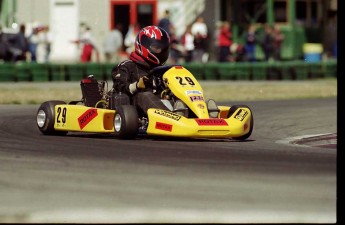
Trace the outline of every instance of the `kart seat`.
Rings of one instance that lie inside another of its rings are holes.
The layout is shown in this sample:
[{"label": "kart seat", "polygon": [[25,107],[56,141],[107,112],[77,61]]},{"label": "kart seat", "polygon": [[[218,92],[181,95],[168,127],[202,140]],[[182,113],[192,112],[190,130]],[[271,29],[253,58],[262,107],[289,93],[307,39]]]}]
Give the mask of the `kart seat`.
[{"label": "kart seat", "polygon": [[85,106],[92,107],[96,107],[96,104],[102,99],[102,95],[99,89],[99,85],[97,81],[94,77],[93,75],[89,75],[86,79],[82,79],[81,82],[82,100]]}]

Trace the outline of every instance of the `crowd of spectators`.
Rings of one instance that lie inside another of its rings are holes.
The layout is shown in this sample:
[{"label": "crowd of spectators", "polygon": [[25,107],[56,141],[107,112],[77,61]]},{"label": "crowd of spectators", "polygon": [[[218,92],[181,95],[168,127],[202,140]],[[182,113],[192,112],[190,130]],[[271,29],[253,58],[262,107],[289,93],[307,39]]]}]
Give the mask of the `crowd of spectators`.
[{"label": "crowd of spectators", "polygon": [[18,33],[4,33],[0,26],[0,59],[6,62],[10,62],[14,63],[20,61],[27,61],[44,63],[49,61],[49,57],[51,48],[51,44],[53,41],[52,36],[49,29],[49,26],[36,26],[32,28],[28,35],[26,35],[26,27],[24,24],[20,24]]},{"label": "crowd of spectators", "polygon": [[256,57],[256,48],[260,47],[264,55],[264,61],[275,60],[282,60],[281,53],[282,45],[284,40],[284,36],[278,25],[274,25],[264,24],[262,27],[265,32],[257,33],[257,27],[253,24],[249,24],[242,35],[244,42],[242,43],[236,43],[233,39],[231,23],[227,21],[222,21],[216,25],[216,31],[213,38],[210,34],[202,16],[198,16],[194,22],[187,25],[183,34],[179,37],[176,36],[174,24],[169,20],[170,12],[167,10],[162,18],[157,25],[167,30],[171,37],[171,48],[170,63],[187,62],[199,62],[204,63],[210,60],[210,51],[213,51],[215,60],[219,62],[232,62],[243,61],[254,62],[258,60]]},{"label": "crowd of spectators", "polygon": [[[236,43],[233,39],[231,23],[226,20],[217,24],[215,33],[211,35],[205,22],[203,16],[198,16],[193,23],[187,25],[184,32],[181,36],[176,36],[176,29],[170,18],[170,13],[167,9],[156,25],[164,29],[169,33],[171,40],[171,49],[168,63],[174,64],[186,62],[193,62],[204,63],[210,61],[210,55],[214,56],[214,60],[220,62],[229,62],[244,61],[253,62],[257,61],[256,56],[256,48],[260,46],[264,55],[264,60],[281,60],[281,47],[284,40],[284,36],[279,27],[266,24],[263,26],[264,32],[259,35],[257,31],[257,25],[249,24],[242,35],[243,39],[243,43]],[[100,51],[103,55],[103,60],[107,63],[123,61],[130,54],[134,47],[136,35],[141,28],[139,24],[130,25],[127,32],[124,36],[122,24],[118,24],[103,37],[102,44],[102,49],[97,45],[90,26],[84,24],[81,28],[79,39],[70,41],[77,45],[80,52],[80,62],[100,62]],[[5,34],[0,30],[0,60],[8,62],[26,61],[37,62],[49,62],[50,50],[53,39],[48,26],[41,26],[33,27],[26,37],[26,27],[22,24],[17,34]]]}]

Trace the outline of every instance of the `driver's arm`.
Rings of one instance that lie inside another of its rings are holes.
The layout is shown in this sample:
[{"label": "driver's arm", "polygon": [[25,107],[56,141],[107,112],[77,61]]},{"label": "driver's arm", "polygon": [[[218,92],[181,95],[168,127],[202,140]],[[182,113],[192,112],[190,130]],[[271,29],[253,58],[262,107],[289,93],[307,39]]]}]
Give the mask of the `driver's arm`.
[{"label": "driver's arm", "polygon": [[119,64],[117,67],[113,68],[112,72],[113,88],[118,92],[126,93],[129,94],[133,94],[129,89],[129,85],[134,81],[131,81],[130,73],[129,68],[128,68],[123,64]]},{"label": "driver's arm", "polygon": [[148,88],[153,85],[149,83],[152,82],[145,74],[148,74],[141,71],[139,72],[136,66],[133,67],[133,64],[129,61],[124,61],[124,62],[120,64],[112,70],[113,86],[115,90],[119,92],[120,91],[132,95],[141,90],[143,90]]}]

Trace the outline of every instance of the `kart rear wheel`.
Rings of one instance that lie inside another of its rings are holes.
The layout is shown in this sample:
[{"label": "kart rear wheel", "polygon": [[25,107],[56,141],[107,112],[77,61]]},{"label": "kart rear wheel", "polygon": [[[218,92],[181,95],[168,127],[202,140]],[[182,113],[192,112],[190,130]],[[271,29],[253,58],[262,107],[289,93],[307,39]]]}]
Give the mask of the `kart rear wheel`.
[{"label": "kart rear wheel", "polygon": [[138,133],[139,125],[138,117],[138,113],[135,106],[131,105],[122,105],[118,107],[117,108],[114,117],[114,129],[115,135],[119,137],[121,139],[135,139]]},{"label": "kart rear wheel", "polygon": [[63,101],[48,101],[41,104],[37,112],[36,119],[37,126],[38,128],[43,134],[48,135],[53,135],[62,136],[67,134],[69,132],[65,131],[58,131],[54,129],[55,115],[55,106],[61,104],[67,104]]},{"label": "kart rear wheel", "polygon": [[[242,136],[237,137],[233,137],[233,139],[238,140],[244,140],[248,139],[251,135],[253,130],[254,123],[253,114],[251,113],[250,123],[249,132],[246,134]],[[244,105],[234,105],[233,107],[232,105],[229,111],[228,116],[227,118],[231,117],[236,110],[241,107],[247,108],[252,112],[250,108],[248,106]]]}]

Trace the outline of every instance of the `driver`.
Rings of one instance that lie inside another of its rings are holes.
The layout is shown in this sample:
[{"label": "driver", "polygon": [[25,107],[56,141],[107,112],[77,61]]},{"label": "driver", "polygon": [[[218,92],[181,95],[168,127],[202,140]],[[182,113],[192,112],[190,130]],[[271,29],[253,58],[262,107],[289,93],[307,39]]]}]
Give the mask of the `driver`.
[{"label": "driver", "polygon": [[134,50],[130,55],[129,59],[122,62],[112,69],[113,88],[118,93],[120,92],[125,93],[130,97],[132,104],[136,106],[146,114],[149,108],[157,108],[166,110],[170,110],[162,103],[159,96],[154,94],[153,81],[146,76],[151,69],[165,64],[168,58],[170,49],[170,38],[167,32],[162,28],[155,26],[147,26],[139,31],[136,37]]}]

